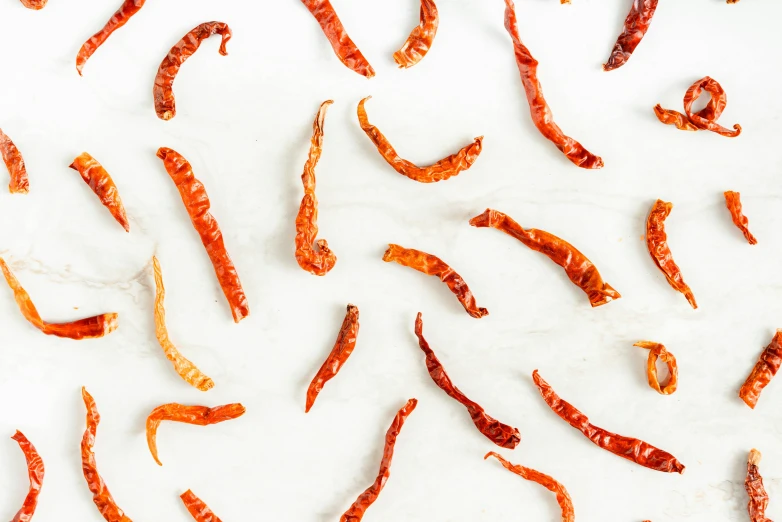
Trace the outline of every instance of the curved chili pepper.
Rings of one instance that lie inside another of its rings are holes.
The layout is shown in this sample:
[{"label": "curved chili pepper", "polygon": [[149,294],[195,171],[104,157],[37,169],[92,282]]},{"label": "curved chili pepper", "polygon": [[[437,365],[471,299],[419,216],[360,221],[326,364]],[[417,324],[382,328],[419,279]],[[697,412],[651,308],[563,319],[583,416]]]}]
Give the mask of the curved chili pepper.
[{"label": "curved chili pepper", "polygon": [[352,42],[329,0],[301,0],[318,22],[338,58],[345,66],[368,79],[374,77],[375,73],[372,67],[353,41]]},{"label": "curved chili pepper", "polygon": [[190,490],[188,490],[180,496],[187,509],[196,522],[221,522],[221,519],[214,514],[209,507]]},{"label": "curved chili pepper", "polygon": [[492,209],[487,209],[484,213],[471,219],[470,225],[480,228],[493,227],[515,238],[531,249],[545,255],[564,269],[569,279],[586,293],[592,307],[603,305],[613,300],[621,298],[620,294],[604,281],[596,268],[587,257],[570,244],[554,235],[544,231],[535,229],[525,229],[511,218],[503,213]]},{"label": "curved chili pepper", "polygon": [[466,283],[459,274],[454,271],[451,267],[436,256],[414,249],[408,249],[391,243],[383,257],[384,262],[396,262],[401,265],[412,268],[427,275],[437,276],[440,280],[446,284],[459,301],[470,316],[479,319],[489,314],[488,309],[478,307],[474,296]]},{"label": "curved chili pepper", "polygon": [[359,330],[359,310],[355,305],[347,304],[347,311],[334,346],[329,355],[311,382],[308,388],[306,398],[305,413],[310,411],[318,395],[322,390],[325,383],[335,377],[341,368],[346,362],[354,350]]},{"label": "curved chili pepper", "polygon": [[575,522],[575,515],[572,500],[565,487],[560,483],[551,477],[533,469],[518,465],[514,465],[495,452],[489,452],[484,456],[484,460],[491,456],[495,458],[508,470],[524,479],[538,483],[556,495],[557,502],[560,506],[562,514],[562,522]]},{"label": "curved chili pepper", "polygon": [[315,275],[324,276],[334,267],[337,260],[336,256],[329,248],[326,239],[316,240],[318,232],[317,220],[318,214],[318,203],[315,193],[316,183],[315,168],[320,158],[322,151],[325,118],[328,107],[332,104],[333,100],[326,100],[320,107],[313,124],[313,132],[309,153],[301,179],[304,187],[304,194],[296,220],[295,256],[298,263],[301,268]]},{"label": "curved chili pepper", "polygon": [[128,232],[131,230],[119,192],[111,177],[102,165],[89,154],[84,152],[74,160],[70,167],[79,172],[82,178],[97,196],[103,205],[107,208],[118,223]]},{"label": "curved chili pepper", "polygon": [[754,409],[763,390],[769,383],[779,370],[782,365],[782,329],[776,331],[776,333],[770,344],[764,350],[761,354],[759,359],[752,371],[740,389],[739,396],[750,408]]},{"label": "curved chili pepper", "polygon": [[407,402],[397,413],[385,436],[385,444],[379,472],[374,483],[362,493],[347,511],[340,517],[340,522],[359,522],[362,518],[365,512],[375,501],[384,487],[390,476],[390,468],[396,442],[398,436],[408,416],[413,412],[416,407],[418,402],[416,398],[411,398]]},{"label": "curved chili pepper", "polygon": [[[675,125],[677,129],[690,131],[701,130],[708,130],[726,137],[737,137],[742,131],[740,124],[735,124],[732,131],[716,123],[727,105],[727,99],[725,91],[717,81],[707,76],[695,82],[686,92],[684,96],[684,103],[685,115],[676,111],[664,109],[658,104],[654,109],[656,115],[661,122],[668,125]],[[712,96],[706,107],[696,113],[692,113],[692,105],[700,96],[704,90]]]},{"label": "curved chili pepper", "polygon": [[76,67],[79,74],[82,75],[82,71],[87,61],[92,55],[108,38],[113,32],[126,24],[132,16],[136,14],[143,6],[146,0],[124,0],[122,6],[115,12],[102,29],[87,40],[83,45],[77,55],[76,62]]},{"label": "curved chili pepper", "polygon": [[640,440],[615,434],[591,424],[587,416],[559,397],[547,382],[542,379],[536,369],[533,373],[533,379],[544,400],[555,413],[573,427],[580,431],[596,445],[616,455],[648,468],[663,472],[674,472],[683,473],[685,467],[672,455],[647,443]]},{"label": "curved chili pepper", "polygon": [[528,48],[521,42],[518,31],[514,2],[510,0],[505,0],[505,27],[512,39],[515,52],[515,57],[530,108],[532,120],[535,125],[543,136],[550,141],[573,163],[580,167],[590,169],[598,169],[604,166],[603,160],[585,149],[579,142],[565,135],[561,129],[554,123],[552,111],[545,100],[537,74],[538,61],[531,54]]},{"label": "curved chili pepper", "polygon": [[730,212],[733,223],[739,228],[750,245],[756,245],[757,241],[753,234],[748,230],[748,219],[742,214],[742,205],[739,192],[727,191],[724,194],[726,201],[726,206]]},{"label": "curved chili pepper", "polygon": [[39,10],[45,7],[48,1],[49,0],[21,0],[21,3],[27,8],[35,10]]},{"label": "curved chili pepper", "polygon": [[[676,391],[678,383],[678,369],[676,360],[674,355],[667,351],[664,345],[648,341],[641,341],[634,344],[634,346],[650,350],[647,362],[647,377],[649,385],[660,394],[669,395]],[[659,380],[656,365],[658,359],[661,359],[666,364],[669,371],[668,382],[663,385]]]},{"label": "curved chili pepper", "polygon": [[748,510],[751,522],[773,522],[764,516],[769,502],[769,497],[764,487],[763,480],[759,472],[758,465],[761,459],[761,454],[757,449],[752,449],[748,455],[747,473],[745,481],[745,488],[749,497]]},{"label": "curved chili pepper", "polygon": [[602,65],[605,72],[617,69],[626,63],[647,32],[658,4],[658,0],[631,0],[632,4],[631,9],[624,23],[623,31],[618,38],[613,50],[606,64]]},{"label": "curved chili pepper", "polygon": [[29,191],[29,181],[23,157],[14,143],[1,129],[0,131],[0,154],[1,155],[10,175],[9,192],[16,193],[27,194]]},{"label": "curved chili pepper", "polygon": [[194,175],[192,168],[188,161],[177,152],[170,148],[162,147],[157,151],[157,156],[163,161],[167,171],[177,188],[194,227],[199,234],[215,270],[217,278],[231,308],[233,319],[237,323],[249,315],[249,306],[236,269],[225,247],[222,233],[217,222],[210,212],[210,202],[204,186]]},{"label": "curved chili pepper", "polygon": [[421,0],[420,17],[420,21],[419,25],[415,27],[406,41],[400,49],[394,53],[393,58],[400,68],[408,68],[420,62],[430,49],[436,34],[439,23],[438,11],[436,6],[434,0]]},{"label": "curved chili pepper", "polygon": [[77,340],[104,337],[118,328],[118,313],[107,313],[67,323],[50,323],[43,321],[30,297],[12,273],[4,260],[0,257],[0,266],[7,283],[12,290],[18,307],[25,319],[44,334]]},{"label": "curved chili pepper", "polygon": [[449,396],[466,407],[476,428],[485,436],[498,446],[513,449],[518,445],[521,439],[518,429],[504,424],[488,415],[481,406],[467,398],[451,381],[444,368],[423,336],[423,328],[422,315],[419,311],[415,324],[415,333],[418,338],[420,347],[426,356],[427,369],[433,381]]},{"label": "curved chili pepper", "polygon": [[443,159],[432,165],[425,167],[420,167],[400,157],[390,143],[378,128],[369,123],[364,104],[371,96],[360,100],[357,111],[360,125],[387,163],[399,173],[409,178],[422,183],[431,183],[445,180],[470,168],[477,159],[482,150],[482,136],[475,138],[473,143],[463,148],[458,152]]},{"label": "curved chili pepper", "polygon": [[658,199],[653,206],[647,220],[646,227],[646,236],[647,248],[652,259],[665,276],[670,286],[684,295],[693,309],[697,309],[697,303],[691,290],[685,282],[678,266],[674,261],[667,243],[667,236],[664,223],[673,208],[672,204]]},{"label": "curved chili pepper", "polygon": [[100,513],[107,522],[132,522],[117,505],[111,495],[107,486],[98,472],[97,465],[93,450],[95,442],[97,429],[100,419],[96,404],[93,398],[83,386],[82,395],[87,410],[86,421],[86,429],[81,444],[81,453],[83,473],[88,486],[93,495],[93,500]]},{"label": "curved chili pepper", "polygon": [[216,424],[241,417],[246,411],[245,407],[239,403],[228,404],[211,408],[204,406],[187,406],[176,403],[168,403],[155,408],[148,417],[146,423],[146,435],[149,449],[156,463],[162,467],[162,464],[158,457],[156,438],[157,429],[162,421],[171,421],[200,426],[204,426]]},{"label": "curved chili pepper", "polygon": [[17,430],[15,436],[10,437],[18,443],[25,456],[27,462],[29,482],[30,483],[29,490],[22,507],[11,521],[14,522],[30,522],[34,514],[43,482],[45,470],[43,461],[33,445],[21,432]]}]

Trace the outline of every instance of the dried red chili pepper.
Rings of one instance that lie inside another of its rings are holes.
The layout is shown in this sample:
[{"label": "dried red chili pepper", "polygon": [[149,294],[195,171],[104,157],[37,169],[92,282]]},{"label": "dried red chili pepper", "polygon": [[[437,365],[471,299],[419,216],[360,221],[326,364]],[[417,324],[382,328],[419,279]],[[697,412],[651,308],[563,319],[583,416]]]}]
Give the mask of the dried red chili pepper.
[{"label": "dried red chili pepper", "polygon": [[375,74],[372,67],[352,40],[351,40],[329,0],[302,0],[302,2],[316,19],[340,61],[348,68],[367,78],[372,78]]},{"label": "dried red chili pepper", "polygon": [[97,429],[100,419],[96,404],[93,398],[83,386],[82,395],[87,410],[86,421],[86,429],[81,444],[81,452],[83,473],[88,486],[93,495],[93,500],[100,513],[107,522],[132,522],[117,505],[111,495],[107,486],[98,472],[97,465],[93,450],[95,442]]},{"label": "dried red chili pepper", "polygon": [[451,267],[436,256],[414,249],[408,249],[391,243],[383,257],[384,262],[396,262],[401,265],[412,268],[425,274],[436,276],[447,285],[457,298],[469,315],[475,318],[481,318],[489,314],[488,309],[478,307],[474,296],[468,286],[459,274],[454,271]]},{"label": "dried red chili pepper", "polygon": [[750,408],[754,409],[762,391],[776,374],[782,364],[782,329],[776,331],[776,333],[770,344],[764,350],[761,354],[759,359],[752,371],[740,389],[739,396]]},{"label": "dried red chili pepper", "polygon": [[513,449],[518,445],[521,439],[518,429],[504,424],[488,415],[481,406],[467,398],[451,381],[444,368],[423,336],[423,328],[422,315],[419,311],[415,324],[415,333],[418,338],[420,347],[426,356],[427,369],[433,381],[449,396],[467,408],[475,427],[485,436],[498,446]]},{"label": "dried red chili pepper", "polygon": [[39,10],[45,7],[48,1],[49,0],[21,0],[21,3],[26,7],[30,9]]},{"label": "dried red chili pepper", "polygon": [[419,25],[415,27],[402,47],[398,51],[394,53],[393,58],[400,68],[408,68],[416,64],[423,59],[430,49],[436,34],[439,23],[438,10],[433,0],[421,0],[420,17],[420,21]]},{"label": "dried red chili pepper", "polygon": [[[716,123],[727,105],[727,96],[721,85],[715,80],[707,76],[695,82],[686,92],[684,96],[684,103],[685,115],[676,111],[664,109],[658,104],[654,109],[656,115],[661,122],[668,125],[674,124],[678,129],[690,131],[701,130],[708,130],[726,137],[736,137],[740,134],[742,129],[739,124],[735,124],[732,131]],[[706,107],[696,113],[692,113],[692,107],[695,101],[699,98],[704,90],[712,96]]]},{"label": "dried red chili pepper", "polygon": [[757,449],[752,449],[749,454],[747,468],[747,473],[745,481],[745,488],[749,497],[748,510],[751,522],[773,522],[764,516],[769,502],[769,497],[764,487],[762,477],[759,472],[758,465],[761,459],[761,454]]},{"label": "dried red chili pepper", "polygon": [[30,482],[29,491],[21,508],[12,520],[12,522],[30,522],[34,514],[43,482],[45,471],[43,461],[33,445],[21,432],[17,430],[15,436],[10,437],[18,443],[25,456],[27,462],[29,482]]},{"label": "dried red chili pepper", "polygon": [[503,213],[492,209],[487,209],[484,213],[475,217],[470,220],[470,225],[480,228],[493,227],[515,238],[531,249],[545,255],[564,269],[569,279],[586,293],[592,307],[603,305],[613,300],[621,298],[621,295],[608,284],[604,282],[598,271],[591,261],[572,245],[558,237],[545,231],[534,229],[525,229],[511,218]]},{"label": "dried red chili pepper", "polygon": [[305,412],[309,412],[325,383],[334,378],[350,356],[355,348],[359,327],[359,310],[355,305],[347,304],[347,311],[334,346],[329,355],[311,382],[307,390]]},{"label": "dried red chili pepper", "polygon": [[626,63],[647,32],[658,4],[658,0],[631,0],[632,4],[631,9],[625,21],[623,31],[618,38],[613,50],[606,64],[603,65],[603,71],[610,71],[618,68]]},{"label": "dried red chili pepper", "polygon": [[418,402],[415,398],[411,398],[407,402],[397,413],[385,436],[385,444],[379,472],[374,483],[362,493],[347,511],[340,517],[340,522],[359,522],[362,518],[365,512],[375,501],[384,487],[390,476],[390,467],[397,438],[408,416],[413,412],[416,407]]},{"label": "dried red chili pepper", "polygon": [[557,501],[560,506],[562,514],[562,522],[574,522],[575,518],[574,509],[571,497],[563,485],[551,477],[533,469],[518,465],[514,465],[495,452],[489,452],[483,457],[486,459],[490,456],[494,457],[508,470],[524,479],[538,483],[556,495]]},{"label": "dried red chili pepper", "polygon": [[[635,346],[650,350],[647,362],[647,377],[650,386],[659,393],[665,395],[670,395],[676,391],[678,383],[678,369],[676,360],[673,354],[667,351],[664,345],[648,341],[641,341],[633,345]],[[666,384],[661,384],[658,377],[656,365],[658,359],[661,359],[666,364],[669,371],[669,376]]]},{"label": "dried red chili pepper", "polygon": [[76,62],[76,68],[80,75],[87,61],[92,55],[108,38],[113,32],[126,24],[132,16],[136,14],[143,6],[146,0],[124,0],[122,6],[115,12],[102,29],[87,40],[83,45],[77,55]]},{"label": "dried red chili pepper", "polygon": [[518,31],[514,2],[510,0],[505,0],[505,27],[513,41],[516,60],[529,105],[533,122],[543,136],[550,141],[572,162],[580,167],[590,169],[598,169],[604,166],[603,160],[585,149],[579,142],[565,135],[561,129],[554,123],[552,111],[545,100],[537,74],[538,61],[531,54],[528,48],[521,42]]},{"label": "dried red chili pepper", "polygon": [[387,163],[399,173],[409,178],[422,183],[431,183],[445,180],[470,168],[477,159],[482,150],[482,136],[475,138],[473,143],[463,148],[458,152],[443,159],[432,165],[425,167],[420,167],[400,157],[390,143],[378,128],[369,123],[367,114],[364,106],[366,101],[372,96],[364,98],[360,101],[357,112],[360,125]]},{"label": "dried red chili pepper", "polygon": [[98,197],[103,205],[107,208],[118,223],[128,232],[131,230],[119,192],[111,177],[102,165],[89,154],[84,152],[74,160],[70,167],[79,172],[82,178]]},{"label": "dried red chili pepper", "polygon": [[23,157],[11,139],[0,129],[0,153],[10,175],[9,192],[14,193],[28,194],[29,190],[29,181]]},{"label": "dried red chili pepper", "polygon": [[693,309],[697,309],[697,303],[691,290],[685,282],[678,266],[674,261],[669,247],[667,243],[667,235],[665,231],[665,221],[673,207],[672,203],[662,201],[658,199],[654,204],[647,219],[646,228],[646,236],[647,248],[653,260],[657,266],[664,274],[670,286],[684,295]]},{"label": "dried red chili pepper", "polygon": [[748,230],[748,219],[742,214],[742,206],[740,198],[740,193],[731,191],[726,191],[724,194],[726,201],[726,205],[731,215],[733,223],[740,229],[744,236],[751,245],[757,244],[757,241],[753,234]]},{"label": "dried red chili pepper", "polygon": [[41,318],[29,295],[11,272],[5,261],[0,257],[0,267],[7,283],[12,290],[18,307],[27,321],[45,334],[77,340],[102,337],[114,331],[118,326],[118,313],[107,313],[67,323],[48,323]]},{"label": "dried red chili pepper", "polygon": [[180,497],[188,511],[197,522],[221,522],[221,519],[215,515],[209,507],[190,490],[188,490],[180,496]]},{"label": "dried red chili pepper", "polygon": [[245,407],[239,403],[228,404],[211,408],[204,406],[187,406],[175,403],[168,403],[155,408],[148,417],[146,423],[146,435],[149,449],[156,463],[162,467],[162,464],[158,457],[156,438],[157,429],[162,421],[169,421],[185,423],[200,426],[204,426],[216,424],[241,417],[246,411]]},{"label": "dried red chili pepper", "polygon": [[730,4],[735,4],[739,2],[739,0],[727,0],[727,3]]},{"label": "dried red chili pepper", "polygon": [[230,306],[234,320],[236,324],[249,315],[249,306],[237,272],[233,263],[226,250],[222,233],[217,222],[210,212],[210,202],[204,186],[194,175],[192,168],[188,161],[177,152],[170,148],[162,147],[157,151],[157,156],[164,162],[165,168],[179,190],[180,195],[194,227],[198,233],[214,267],[217,278]]},{"label": "dried red chili pepper", "polygon": [[685,467],[672,455],[647,443],[640,440],[615,434],[591,424],[587,416],[559,397],[547,382],[542,379],[536,369],[533,373],[534,381],[546,403],[558,416],[580,431],[596,445],[614,454],[648,468],[659,471],[683,473]]},{"label": "dried red chili pepper", "polygon": [[334,267],[337,260],[336,256],[329,248],[326,239],[316,240],[318,232],[317,220],[318,214],[318,203],[315,193],[316,182],[315,168],[320,158],[322,151],[325,118],[328,107],[332,104],[333,100],[326,100],[320,107],[313,124],[313,133],[308,158],[301,178],[304,188],[304,195],[296,218],[295,257],[301,268],[315,275],[324,276]]}]

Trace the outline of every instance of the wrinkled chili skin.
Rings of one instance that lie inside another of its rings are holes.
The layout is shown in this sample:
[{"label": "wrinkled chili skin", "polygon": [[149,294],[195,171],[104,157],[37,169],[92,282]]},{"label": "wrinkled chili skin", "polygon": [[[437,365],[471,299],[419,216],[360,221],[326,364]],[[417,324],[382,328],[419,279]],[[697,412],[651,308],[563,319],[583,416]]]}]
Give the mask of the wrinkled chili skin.
[{"label": "wrinkled chili skin", "polygon": [[397,438],[408,416],[413,412],[416,407],[418,402],[416,398],[411,398],[407,402],[397,413],[385,436],[385,444],[379,472],[374,483],[361,494],[353,504],[340,518],[340,522],[361,522],[366,510],[375,502],[390,476],[390,468]]},{"label": "wrinkled chili skin", "polygon": [[353,41],[352,42],[329,0],[301,0],[318,22],[338,58],[345,66],[368,79],[374,77],[375,73],[372,67]]},{"label": "wrinkled chili skin", "polygon": [[731,215],[732,221],[745,237],[750,245],[754,245],[757,244],[757,240],[748,228],[748,219],[743,215],[740,197],[740,193],[731,191],[726,191],[724,194],[726,201],[726,205]]},{"label": "wrinkled chili skin", "polygon": [[758,450],[752,449],[748,455],[747,472],[745,482],[745,488],[749,497],[748,507],[748,512],[751,522],[773,522],[764,516],[769,502],[769,497],[764,486],[762,477],[759,472],[758,465],[761,459],[761,455]]},{"label": "wrinkled chili skin", "polygon": [[357,112],[360,125],[387,163],[399,173],[413,180],[423,183],[432,183],[442,181],[457,175],[461,172],[469,169],[481,154],[483,137],[477,137],[472,144],[466,146],[456,153],[445,158],[432,165],[425,167],[419,167],[411,162],[400,157],[394,148],[380,130],[369,122],[364,103],[372,97],[363,98],[359,103]]},{"label": "wrinkled chili skin", "polygon": [[102,204],[107,208],[118,223],[129,233],[130,228],[124,207],[117,188],[111,177],[102,165],[89,154],[84,152],[73,161],[69,168],[78,171],[85,182],[98,197]]},{"label": "wrinkled chili skin", "polygon": [[11,522],[30,522],[33,517],[41,490],[43,482],[45,470],[43,461],[33,445],[21,432],[17,430],[15,436],[10,437],[18,443],[25,456],[27,464],[29,483],[30,483],[29,490],[22,507],[13,518]]},{"label": "wrinkled chili skin", "polygon": [[35,10],[39,10],[45,7],[48,1],[49,0],[21,0],[21,3],[27,8]]},{"label": "wrinkled chili skin", "polygon": [[138,12],[143,6],[146,0],[124,0],[123,4],[112,16],[102,29],[87,40],[83,45],[77,55],[76,62],[76,67],[79,75],[82,75],[82,71],[87,61],[92,55],[108,38],[113,32],[126,24],[130,18]]},{"label": "wrinkled chili skin", "polygon": [[514,2],[510,0],[505,0],[505,27],[513,41],[516,61],[529,105],[533,122],[543,136],[550,141],[572,162],[579,167],[589,169],[598,169],[603,167],[604,163],[602,159],[586,150],[579,142],[565,135],[561,129],[554,123],[552,111],[545,100],[537,74],[538,62],[531,54],[528,48],[521,42],[518,31]]},{"label": "wrinkled chili skin", "polygon": [[0,153],[10,175],[9,190],[12,193],[27,194],[29,191],[29,181],[28,176],[23,158],[17,147],[9,137],[0,129]]},{"label": "wrinkled chili skin", "polygon": [[477,306],[476,299],[466,283],[459,274],[454,271],[451,267],[436,256],[414,249],[408,249],[391,243],[383,257],[384,262],[395,262],[403,266],[409,267],[428,275],[436,276],[448,286],[470,316],[479,319],[489,314],[488,310]]},{"label": "wrinkled chili skin", "polygon": [[606,64],[603,65],[603,71],[609,71],[614,70],[624,65],[630,58],[632,54],[645,35],[649,27],[658,4],[658,0],[631,0],[632,4],[631,9],[624,23],[623,31],[618,38],[613,50]]},{"label": "wrinkled chili skin", "polygon": [[518,429],[504,424],[488,415],[481,406],[467,398],[459,389],[455,387],[423,335],[423,328],[422,315],[419,311],[415,324],[415,333],[419,341],[419,346],[426,356],[427,369],[433,381],[449,396],[466,407],[476,428],[485,436],[498,446],[510,449],[514,449],[520,443],[521,437]]},{"label": "wrinkled chili skin", "polygon": [[409,68],[421,61],[431,48],[434,39],[438,28],[439,22],[438,10],[435,4],[434,0],[421,0],[420,17],[420,21],[419,25],[415,27],[406,41],[400,49],[394,53],[393,58],[400,68]]},{"label": "wrinkled chili skin", "polygon": [[[707,76],[695,82],[686,92],[684,96],[684,104],[685,114],[662,108],[659,104],[654,108],[655,114],[662,123],[669,125],[674,125],[680,130],[694,131],[699,130],[708,130],[726,137],[736,137],[740,134],[742,129],[739,124],[735,124],[732,131],[716,123],[727,105],[727,96],[721,85],[715,80]],[[712,96],[705,107],[696,113],[692,113],[692,107],[695,101],[699,98],[704,90]]]},{"label": "wrinkled chili skin", "polygon": [[671,287],[683,294],[693,309],[697,309],[697,303],[691,290],[685,282],[678,266],[674,261],[669,247],[667,243],[667,235],[665,231],[665,221],[673,208],[672,204],[658,199],[654,204],[647,219],[646,228],[646,239],[648,252],[658,268],[662,271]]},{"label": "wrinkled chili skin", "polygon": [[673,110],[664,109],[659,103],[654,108],[655,115],[657,116],[658,120],[667,125],[674,125],[678,130],[692,131],[700,130],[694,124],[689,121],[685,115]]},{"label": "wrinkled chili skin", "polygon": [[[660,394],[665,395],[670,395],[676,391],[678,383],[678,367],[674,355],[667,351],[663,344],[646,341],[640,341],[632,346],[634,346],[650,350],[647,362],[647,377],[649,385]],[[659,381],[656,365],[659,358],[666,364],[669,371],[669,375],[667,383],[663,384]]]},{"label": "wrinkled chili skin", "polygon": [[348,303],[346,313],[336,341],[329,355],[309,385],[306,396],[305,413],[309,412],[322,389],[327,382],[335,377],[352,353],[355,347],[359,330],[359,309],[354,305]]},{"label": "wrinkled chili skin", "polygon": [[173,90],[173,84],[181,66],[197,51],[204,40],[215,34],[221,35],[222,40],[218,51],[223,57],[227,55],[226,45],[233,35],[227,24],[220,22],[207,22],[197,26],[185,35],[178,43],[173,46],[160,65],[154,81],[153,94],[156,114],[161,120],[171,120],[176,114],[175,96]]},{"label": "wrinkled chili skin", "polygon": [[234,265],[226,250],[222,233],[217,222],[210,212],[210,202],[204,186],[194,175],[191,165],[185,158],[171,148],[161,147],[156,154],[164,163],[166,170],[177,187],[190,217],[194,227],[198,233],[214,267],[217,278],[230,306],[234,320],[236,324],[249,315],[249,305]]},{"label": "wrinkled chili skin", "polygon": [[211,509],[190,490],[188,490],[180,496],[186,508],[196,522],[221,522],[221,519],[214,514]]},{"label": "wrinkled chili skin", "polygon": [[586,293],[592,307],[601,306],[613,300],[621,298],[621,294],[605,283],[597,269],[590,260],[573,246],[560,238],[542,230],[532,229],[525,229],[511,218],[503,213],[492,209],[487,209],[484,213],[475,217],[470,220],[470,225],[480,228],[492,227],[505,233],[515,238],[534,251],[544,254],[555,263],[564,269],[569,279]]},{"label": "wrinkled chili skin", "polygon": [[752,371],[740,389],[739,396],[750,408],[754,409],[763,390],[770,382],[779,370],[782,365],[782,329],[777,331],[771,342],[764,350],[761,354],[759,359]]},{"label": "wrinkled chili skin", "polygon": [[609,432],[590,423],[588,417],[557,395],[548,383],[541,378],[536,369],[533,373],[533,379],[544,400],[555,413],[574,428],[580,431],[596,445],[616,455],[653,470],[670,473],[674,472],[683,473],[685,467],[674,456],[643,441]]}]

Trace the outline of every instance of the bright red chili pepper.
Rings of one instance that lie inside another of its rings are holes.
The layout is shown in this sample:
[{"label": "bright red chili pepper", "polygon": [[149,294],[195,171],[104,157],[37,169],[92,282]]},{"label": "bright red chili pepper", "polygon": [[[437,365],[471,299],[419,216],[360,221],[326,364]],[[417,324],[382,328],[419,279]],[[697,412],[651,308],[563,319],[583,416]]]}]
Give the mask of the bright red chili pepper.
[{"label": "bright red chili pepper", "polygon": [[143,6],[146,0],[124,0],[123,4],[112,16],[102,29],[87,40],[83,45],[77,55],[76,62],[77,71],[81,75],[84,67],[87,61],[92,55],[108,38],[113,32],[127,23],[131,17],[137,13]]},{"label": "bright red chili pepper", "polygon": [[198,522],[221,522],[220,518],[215,515],[209,507],[190,490],[188,490],[180,496],[186,508],[194,519]]},{"label": "bright red chili pepper", "polygon": [[13,522],[30,522],[33,517],[41,490],[45,473],[44,464],[40,456],[33,445],[18,429],[12,439],[18,443],[25,456],[28,468],[29,490],[22,507],[11,521]]}]

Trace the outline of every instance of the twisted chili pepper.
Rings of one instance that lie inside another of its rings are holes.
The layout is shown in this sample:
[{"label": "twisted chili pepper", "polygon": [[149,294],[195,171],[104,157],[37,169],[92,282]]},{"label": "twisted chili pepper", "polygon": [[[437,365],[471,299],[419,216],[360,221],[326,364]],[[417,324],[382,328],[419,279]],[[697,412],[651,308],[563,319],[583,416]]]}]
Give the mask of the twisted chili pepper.
[{"label": "twisted chili pepper", "polygon": [[21,3],[27,8],[35,10],[39,10],[45,7],[48,1],[49,0],[21,0]]},{"label": "twisted chili pepper", "polygon": [[[634,346],[650,350],[647,362],[647,377],[649,385],[660,394],[669,395],[676,391],[678,383],[678,369],[676,360],[673,354],[667,351],[664,345],[648,341],[641,341],[632,345]],[[658,359],[661,359],[666,364],[669,371],[668,382],[664,385],[660,383],[658,376],[656,365]]]},{"label": "twisted chili pepper", "polygon": [[606,64],[603,65],[603,71],[609,71],[617,69],[626,63],[645,35],[651,23],[658,4],[658,0],[631,0],[632,4],[631,9],[625,21],[623,31],[618,38],[613,50]]},{"label": "twisted chili pepper", "polygon": [[[708,130],[726,137],[737,137],[743,131],[739,124],[734,125],[732,131],[716,123],[727,105],[727,99],[725,91],[717,81],[707,76],[695,82],[686,92],[684,96],[684,104],[685,114],[662,108],[659,104],[655,106],[654,110],[657,117],[663,124],[673,125],[680,130],[694,131],[699,130]],[[709,92],[711,98],[706,107],[695,113],[691,112],[694,101],[699,98],[703,91]]]},{"label": "twisted chili pepper", "polygon": [[82,71],[87,61],[92,55],[108,38],[113,32],[127,23],[131,17],[137,13],[143,6],[146,0],[124,0],[122,6],[115,12],[102,29],[87,40],[83,45],[77,55],[76,60],[76,67],[79,75],[82,75]]},{"label": "twisted chili pepper", "polygon": [[759,472],[758,465],[761,459],[761,454],[757,449],[752,449],[748,455],[747,473],[745,481],[745,488],[749,497],[748,508],[748,512],[751,522],[773,522],[764,516],[769,502],[769,497],[764,487],[763,480]]},{"label": "twisted chili pepper", "polygon": [[28,194],[29,190],[29,181],[23,157],[14,143],[1,129],[0,131],[0,153],[10,175],[9,192],[14,193]]},{"label": "twisted chili pepper", "polygon": [[107,208],[118,223],[129,233],[130,228],[124,207],[117,188],[112,178],[101,164],[89,154],[84,152],[74,160],[70,167],[79,172],[82,178],[97,196],[103,205]]},{"label": "twisted chili pepper", "polygon": [[782,329],[776,331],[776,333],[771,342],[764,350],[761,354],[759,359],[752,371],[740,389],[739,396],[750,408],[754,409],[763,390],[769,383],[779,370],[782,365]]},{"label": "twisted chili pepper", "polygon": [[726,191],[724,194],[726,201],[726,205],[731,215],[733,223],[739,228],[750,245],[756,245],[757,241],[753,234],[748,230],[748,219],[742,214],[742,204],[740,198],[740,193],[731,191]]},{"label": "twisted chili pepper", "polygon": [[221,522],[221,519],[214,514],[209,507],[190,490],[188,490],[180,496],[186,508],[194,519],[198,522]]},{"label": "twisted chili pepper", "polygon": [[10,437],[18,443],[25,456],[28,468],[29,490],[22,507],[13,518],[11,522],[30,522],[34,514],[43,482],[45,471],[43,461],[33,445],[21,432],[17,430],[15,436]]},{"label": "twisted chili pepper", "polygon": [[419,25],[415,27],[406,41],[400,49],[394,53],[393,58],[400,68],[409,68],[421,61],[430,49],[436,34],[439,23],[438,11],[436,6],[434,0],[421,0],[420,17],[420,21]]}]

